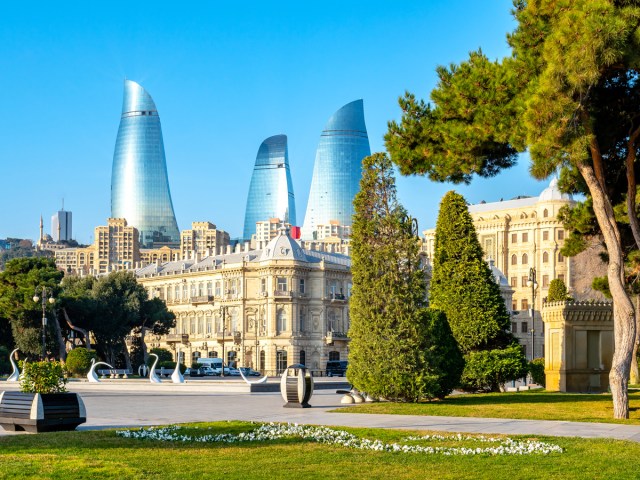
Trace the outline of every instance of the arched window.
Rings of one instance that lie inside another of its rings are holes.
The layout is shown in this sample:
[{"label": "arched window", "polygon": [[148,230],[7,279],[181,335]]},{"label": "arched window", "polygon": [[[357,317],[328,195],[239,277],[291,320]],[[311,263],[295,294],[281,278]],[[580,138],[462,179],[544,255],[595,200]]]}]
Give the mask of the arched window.
[{"label": "arched window", "polygon": [[558,253],[558,262],[564,262],[564,258],[563,256],[559,251]]},{"label": "arched window", "polygon": [[514,255],[512,255],[511,260],[511,265],[517,265],[517,257],[514,253]]},{"label": "arched window", "polygon": [[549,257],[548,252],[544,252],[543,255],[543,263],[548,263],[549,259]]},{"label": "arched window", "polygon": [[546,218],[548,217],[548,211],[549,210],[545,209],[543,211],[543,217]]},{"label": "arched window", "polygon": [[265,369],[265,363],[266,359],[265,352],[263,349],[261,352],[260,350],[259,361],[259,370],[263,372]]},{"label": "arched window", "polygon": [[528,256],[526,253],[522,255],[522,263],[523,265],[527,265],[528,263]]},{"label": "arched window", "polygon": [[300,350],[299,355],[299,363],[303,365],[306,365],[306,353],[304,350]]}]

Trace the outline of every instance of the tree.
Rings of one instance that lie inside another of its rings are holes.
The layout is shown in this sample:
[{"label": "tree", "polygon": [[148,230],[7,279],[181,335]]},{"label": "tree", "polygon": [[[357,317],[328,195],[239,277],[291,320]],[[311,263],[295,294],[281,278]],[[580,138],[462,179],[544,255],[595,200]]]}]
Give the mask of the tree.
[{"label": "tree", "polygon": [[440,317],[433,319],[424,312],[426,288],[419,253],[419,247],[413,223],[397,200],[392,165],[386,154],[375,154],[363,160],[363,176],[354,203],[355,210],[352,240],[352,262],[353,288],[350,303],[350,359],[347,375],[355,387],[372,395],[396,400],[411,401],[437,396],[448,389],[450,378],[440,385],[442,374],[434,360],[436,346],[428,343],[426,335],[430,330],[443,332],[433,325]]},{"label": "tree", "polygon": [[[63,273],[56,269],[55,264],[52,259],[29,257],[31,258],[17,258],[7,262],[5,270],[0,273],[0,316],[7,318],[11,325],[12,334],[16,345],[23,353],[36,357],[41,353],[42,317],[41,303],[32,301],[37,287],[44,286],[51,291],[56,299]],[[47,349],[51,351],[59,350],[60,338],[60,329],[55,315],[48,315],[47,334]],[[65,354],[63,347],[57,356]]]},{"label": "tree", "polygon": [[[505,356],[500,351],[517,342],[509,332],[510,318],[498,286],[488,265],[483,258],[483,253],[465,199],[455,192],[450,191],[442,199],[436,226],[432,276],[430,286],[429,298],[431,307],[444,311],[457,343],[466,357],[467,366],[462,380],[478,377],[475,371],[473,376],[468,370],[481,363],[474,356],[482,352],[481,358],[493,358],[492,363],[499,363],[499,359]],[[511,375],[510,379],[518,378],[522,373],[520,368],[510,370],[506,365],[502,370],[500,378]],[[512,365],[517,365],[525,359],[520,348],[508,351],[513,355],[523,358],[513,359]],[[494,382],[495,376],[487,376],[491,381],[480,389],[495,389],[499,386]],[[467,383],[474,391],[477,387],[475,382]]]},{"label": "tree", "polygon": [[550,282],[548,291],[547,300],[548,302],[565,301],[569,299],[566,286],[561,279],[555,279]]},{"label": "tree", "polygon": [[97,281],[94,277],[90,276],[83,277],[73,276],[64,278],[61,285],[62,289],[58,303],[59,313],[65,320],[69,328],[80,333],[87,349],[91,351],[91,345],[89,333],[94,327],[97,315],[98,303],[93,294],[93,288]]},{"label": "tree", "polygon": [[[614,304],[614,328],[615,348],[610,376],[615,418],[629,418],[627,383],[636,333],[634,306],[625,288],[623,248],[619,225],[615,220],[614,207],[621,192],[627,192],[629,222],[636,246],[640,247],[640,227],[635,202],[638,140],[640,136],[640,84],[637,77],[640,64],[640,5],[630,1],[596,0],[555,1],[535,0],[516,0],[514,12],[518,27],[508,38],[513,55],[500,61],[492,62],[480,51],[471,53],[468,60],[458,65],[438,68],[439,83],[431,95],[434,105],[428,105],[408,93],[400,102],[403,112],[402,123],[391,122],[386,137],[387,148],[403,174],[427,174],[431,179],[440,181],[469,182],[474,174],[489,177],[514,164],[517,153],[528,149],[532,160],[530,170],[535,178],[544,178],[560,167],[573,169],[590,198],[608,256],[608,282]],[[624,188],[616,188],[619,178],[625,183]]]},{"label": "tree", "polygon": [[92,363],[92,359],[97,361],[97,356],[95,352],[82,347],[78,347],[73,349],[68,353],[65,365],[68,371],[77,376],[85,376],[90,370]]}]

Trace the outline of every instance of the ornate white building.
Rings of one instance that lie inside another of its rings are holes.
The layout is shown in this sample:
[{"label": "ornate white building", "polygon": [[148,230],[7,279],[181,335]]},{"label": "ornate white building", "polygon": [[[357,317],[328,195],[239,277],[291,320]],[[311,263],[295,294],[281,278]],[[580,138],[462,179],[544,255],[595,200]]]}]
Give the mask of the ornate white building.
[{"label": "ornate white building", "polygon": [[223,357],[229,365],[248,366],[269,374],[281,373],[289,364],[302,363],[315,371],[323,371],[328,360],[347,359],[349,339],[346,334],[349,327],[348,303],[351,287],[350,259],[342,254],[305,250],[283,229],[263,249],[250,250],[246,244],[244,251],[210,256],[197,255],[193,258],[163,263],[159,262],[136,270],[138,281],[148,290],[150,295],[164,299],[168,307],[177,317],[175,329],[165,336],[147,336],[148,346],[168,348],[175,352],[177,344],[188,367],[200,357]]}]

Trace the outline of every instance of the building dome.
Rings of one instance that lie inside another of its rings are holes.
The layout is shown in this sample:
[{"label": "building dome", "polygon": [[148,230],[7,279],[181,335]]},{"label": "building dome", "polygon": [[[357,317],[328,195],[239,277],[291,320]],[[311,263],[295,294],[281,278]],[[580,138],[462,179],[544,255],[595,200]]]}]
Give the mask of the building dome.
[{"label": "building dome", "polygon": [[497,268],[493,259],[489,259],[488,264],[489,262],[489,267],[496,283],[503,289],[503,287],[510,288],[509,282],[502,272],[502,271]]},{"label": "building dome", "polygon": [[572,200],[571,195],[567,194],[561,192],[558,186],[558,180],[555,176],[551,181],[548,187],[542,191],[539,197],[538,201],[546,201],[561,200],[568,201]]},{"label": "building dome", "polygon": [[290,236],[287,230],[284,227],[279,230],[279,234],[269,242],[263,250],[260,256],[259,261],[287,259],[302,261],[307,261],[306,255],[298,243],[292,238]]}]

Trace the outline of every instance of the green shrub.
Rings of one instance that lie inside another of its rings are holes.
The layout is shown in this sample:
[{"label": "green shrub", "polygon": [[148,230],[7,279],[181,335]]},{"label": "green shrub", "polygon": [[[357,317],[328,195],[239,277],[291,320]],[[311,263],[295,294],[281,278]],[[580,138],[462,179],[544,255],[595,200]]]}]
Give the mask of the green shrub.
[{"label": "green shrub", "polygon": [[[154,348],[149,351],[150,354],[154,354],[158,356],[158,363],[157,367],[159,367],[162,362],[173,362],[173,357],[172,353],[168,350],[163,348]],[[155,357],[149,355],[147,360],[147,364],[150,368],[155,361]]]},{"label": "green shrub", "polygon": [[528,368],[533,382],[537,384],[542,386],[546,386],[546,379],[544,370],[545,366],[544,358],[537,358],[529,362]]},{"label": "green shrub", "polygon": [[503,349],[486,350],[468,353],[465,358],[466,362],[461,381],[462,389],[470,391],[499,391],[501,385],[509,381],[524,377],[527,373],[527,363],[524,357],[521,346],[517,344],[513,344]]},{"label": "green shrub", "polygon": [[65,383],[66,385],[65,369],[62,363],[57,361],[42,361],[38,362],[27,362],[23,364],[24,368],[20,382],[20,388],[22,392],[47,394],[50,393],[61,393],[66,392]]},{"label": "green shrub", "polygon": [[[170,361],[163,361],[158,363],[156,367],[156,371],[157,371],[162,368],[166,369],[167,370],[172,370],[175,368],[176,362]],[[180,369],[182,374],[186,371],[186,367],[184,364],[180,364]]]},{"label": "green shrub", "polygon": [[67,354],[66,367],[69,372],[75,376],[85,376],[91,368],[91,360],[93,359],[97,360],[97,355],[95,351],[90,351],[83,347],[78,347],[73,349]]},{"label": "green shrub", "polygon": [[550,282],[547,298],[547,302],[551,302],[571,300],[571,297],[568,296],[567,288],[564,282],[560,279],[555,279]]}]

